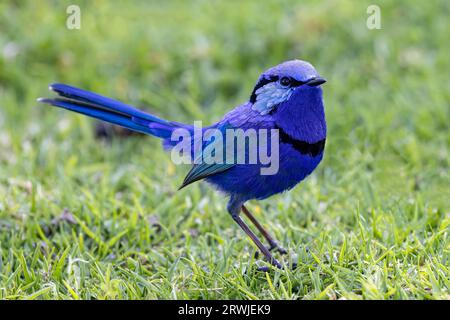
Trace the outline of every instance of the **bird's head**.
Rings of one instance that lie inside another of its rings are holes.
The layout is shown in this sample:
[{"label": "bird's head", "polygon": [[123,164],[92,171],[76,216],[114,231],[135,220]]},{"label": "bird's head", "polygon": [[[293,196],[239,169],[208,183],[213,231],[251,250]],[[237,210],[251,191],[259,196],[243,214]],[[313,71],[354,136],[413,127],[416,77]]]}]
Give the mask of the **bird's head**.
[{"label": "bird's head", "polygon": [[275,112],[278,106],[283,103],[287,102],[292,98],[301,99],[301,95],[307,96],[312,93],[321,93],[320,85],[327,81],[322,78],[311,64],[307,62],[299,60],[290,60],[282,63],[265,71],[259,78],[250,97],[250,103],[252,103],[252,109],[263,115]]}]

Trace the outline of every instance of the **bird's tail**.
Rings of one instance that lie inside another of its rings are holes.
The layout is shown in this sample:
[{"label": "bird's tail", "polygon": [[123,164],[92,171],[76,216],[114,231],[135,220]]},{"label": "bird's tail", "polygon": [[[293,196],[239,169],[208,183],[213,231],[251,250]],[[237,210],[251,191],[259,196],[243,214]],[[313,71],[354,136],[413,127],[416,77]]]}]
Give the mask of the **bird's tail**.
[{"label": "bird's tail", "polygon": [[165,120],[139,110],[121,102],[84,90],[64,84],[53,84],[48,87],[59,95],[57,98],[39,98],[37,101],[59,107],[105,121],[124,127],[131,130],[140,132],[158,137],[164,139],[164,143],[165,147],[170,147],[169,140],[173,131],[179,128],[184,128],[191,131],[192,126]]}]

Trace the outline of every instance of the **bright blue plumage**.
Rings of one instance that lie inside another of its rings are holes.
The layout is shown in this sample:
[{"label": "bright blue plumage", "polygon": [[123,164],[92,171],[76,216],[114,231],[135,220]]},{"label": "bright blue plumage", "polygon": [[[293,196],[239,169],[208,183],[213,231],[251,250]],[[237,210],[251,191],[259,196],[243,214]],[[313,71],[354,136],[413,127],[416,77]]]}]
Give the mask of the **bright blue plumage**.
[{"label": "bright blue plumage", "polygon": [[[227,129],[279,130],[279,170],[274,175],[262,175],[260,169],[265,166],[261,164],[217,163],[195,163],[181,186],[183,187],[202,178],[230,196],[228,209],[232,217],[251,238],[273,265],[281,266],[240,218],[241,211],[250,219],[269,242],[272,247],[284,252],[244,206],[245,202],[252,199],[263,199],[290,189],[305,178],[315,169],[322,159],[326,136],[326,126],[321,85],[325,82],[310,63],[298,60],[285,62],[266,71],[260,76],[248,102],[237,107],[227,114],[217,123],[201,130],[217,129],[226,136]],[[64,84],[54,84],[49,87],[60,96],[52,99],[39,99],[39,101],[122,126],[132,130],[162,138],[164,147],[168,149],[175,147],[177,142],[170,139],[175,130],[183,129],[194,133],[194,126],[164,120],[109,98]],[[201,141],[201,147],[204,152],[210,142]],[[193,160],[196,156],[191,152],[190,156]],[[199,156],[205,160],[206,155]]]}]

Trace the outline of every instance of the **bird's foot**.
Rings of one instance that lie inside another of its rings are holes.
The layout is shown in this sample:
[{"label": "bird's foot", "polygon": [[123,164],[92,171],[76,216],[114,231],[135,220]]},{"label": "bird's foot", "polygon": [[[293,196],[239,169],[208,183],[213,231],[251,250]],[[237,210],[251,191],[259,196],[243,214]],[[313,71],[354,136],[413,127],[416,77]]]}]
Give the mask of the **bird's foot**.
[{"label": "bird's foot", "polygon": [[[282,255],[284,255],[288,253],[288,251],[284,248],[278,245],[277,242],[273,241],[274,242],[269,243],[269,247],[266,248],[270,251],[270,252],[275,251],[281,254]],[[256,251],[254,256],[256,260],[259,256],[260,252],[258,251]]]},{"label": "bird's foot", "polygon": [[[269,272],[271,268],[268,266],[261,266],[257,268],[257,271],[264,272]],[[297,263],[295,262],[293,262],[290,268],[291,270],[295,270],[297,267]],[[283,265],[282,265],[278,263],[277,265],[275,264],[272,265],[276,267],[281,270],[285,269],[284,268]]]},{"label": "bird's foot", "polygon": [[[273,260],[269,262],[273,265],[271,266],[273,266],[281,270],[282,268],[283,270],[283,266],[275,259],[271,259]],[[267,272],[271,269],[267,266],[260,266],[262,267],[258,267],[257,270],[259,271],[266,272]]]},{"label": "bird's foot", "polygon": [[268,250],[271,251],[275,250],[282,255],[283,255],[287,254],[287,250],[280,246],[279,246],[277,242],[273,241],[271,242],[270,243],[270,248],[269,246]]},{"label": "bird's foot", "polygon": [[[267,249],[270,251],[275,249],[282,254],[287,254],[287,250],[283,248],[278,246],[275,242],[272,242],[270,248]],[[276,259],[272,258],[273,259],[269,262],[275,267],[281,270],[285,269],[283,265],[279,263]],[[257,271],[266,272],[267,272],[271,269],[270,266],[262,266],[257,268]],[[297,267],[297,263],[292,261],[292,265],[290,267],[291,270],[295,270]],[[260,251],[256,251],[258,252],[255,252],[255,258],[257,258]]]},{"label": "bird's foot", "polygon": [[257,268],[257,271],[262,272],[269,272],[270,268],[267,266],[261,266]]}]

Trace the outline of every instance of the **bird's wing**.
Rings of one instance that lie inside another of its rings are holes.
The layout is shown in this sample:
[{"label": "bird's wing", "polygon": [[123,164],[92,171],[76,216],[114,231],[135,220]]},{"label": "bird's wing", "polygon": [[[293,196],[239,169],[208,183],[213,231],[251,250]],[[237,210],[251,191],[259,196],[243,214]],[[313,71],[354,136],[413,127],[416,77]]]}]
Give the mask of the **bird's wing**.
[{"label": "bird's wing", "polygon": [[189,172],[185,178],[182,184],[179,188],[179,190],[194,182],[227,170],[234,166],[236,164],[209,164],[201,163],[203,164],[194,165]]},{"label": "bird's wing", "polygon": [[[225,116],[222,120],[213,127],[222,131],[223,141],[226,141],[226,135],[227,129],[241,129],[245,130],[251,128],[269,128],[273,127],[273,121],[271,116],[262,115],[256,111],[251,109],[251,104],[244,104],[234,109]],[[235,160],[233,163],[213,163],[212,161],[208,161],[211,154],[201,152],[202,161],[197,161],[200,163],[194,165],[188,173],[179,189],[183,188],[194,182],[228,170],[237,164]],[[232,151],[224,145],[223,154],[225,159],[229,159],[226,153]],[[203,150],[211,143],[209,142],[203,146]],[[234,150],[233,156],[235,157],[236,150]]]},{"label": "bird's wing", "polygon": [[[212,154],[203,152],[207,146],[212,146],[213,143],[218,141],[214,140],[213,141],[209,141],[202,146],[202,152],[195,158],[194,156],[194,163],[199,163],[193,165],[193,166],[186,176],[182,184],[179,189],[181,189],[194,182],[203,179],[207,177],[227,170],[234,166],[236,164],[228,164],[223,161],[220,163],[213,161]],[[225,141],[226,130],[233,127],[228,123],[220,123],[214,128],[219,130],[222,134],[223,140],[220,144],[221,151],[224,153],[224,147],[223,141]],[[226,156],[221,158],[226,160]]]}]

